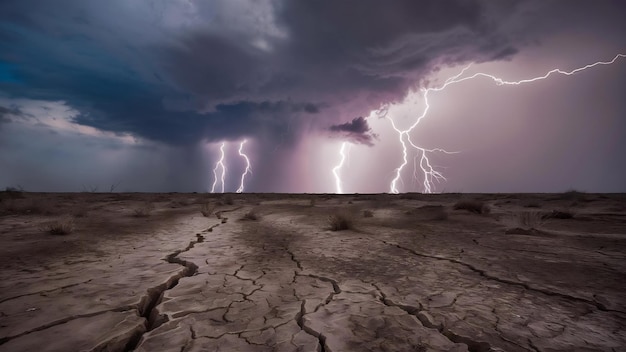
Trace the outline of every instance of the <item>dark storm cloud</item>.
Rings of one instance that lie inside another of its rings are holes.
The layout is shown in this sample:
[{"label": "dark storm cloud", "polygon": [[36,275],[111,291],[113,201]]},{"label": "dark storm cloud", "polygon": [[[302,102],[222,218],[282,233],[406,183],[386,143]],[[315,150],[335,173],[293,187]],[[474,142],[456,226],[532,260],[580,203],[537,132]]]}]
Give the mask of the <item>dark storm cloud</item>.
[{"label": "dark storm cloud", "polygon": [[357,143],[369,145],[373,145],[373,141],[376,137],[376,135],[371,133],[371,129],[368,124],[367,120],[363,117],[356,117],[352,121],[341,124],[333,125],[328,128],[328,130],[334,133],[342,134],[347,138]]},{"label": "dark storm cloud", "polygon": [[11,121],[10,120],[9,116],[12,115],[17,115],[21,113],[18,110],[12,109],[2,106],[0,106],[0,123],[7,122]]},{"label": "dark storm cloud", "polygon": [[236,22],[247,13],[226,1],[196,2],[191,11],[183,1],[150,1],[133,3],[114,1],[104,4],[72,0],[54,2],[31,0],[11,0],[0,3],[0,61],[11,67],[12,82],[0,82],[0,89],[16,97],[65,101],[81,112],[75,122],[114,132],[127,132],[141,137],[173,144],[193,143],[204,138],[211,140],[230,139],[261,133],[271,136],[290,134],[293,140],[304,128],[323,130],[326,126],[356,115],[364,115],[381,104],[398,100],[427,73],[440,65],[459,62],[505,59],[516,52],[516,46],[493,18],[494,13],[504,18],[514,13],[516,1],[495,7],[480,1],[419,1],[406,0],[386,2],[376,0],[342,1],[255,1],[248,10],[255,21]]}]

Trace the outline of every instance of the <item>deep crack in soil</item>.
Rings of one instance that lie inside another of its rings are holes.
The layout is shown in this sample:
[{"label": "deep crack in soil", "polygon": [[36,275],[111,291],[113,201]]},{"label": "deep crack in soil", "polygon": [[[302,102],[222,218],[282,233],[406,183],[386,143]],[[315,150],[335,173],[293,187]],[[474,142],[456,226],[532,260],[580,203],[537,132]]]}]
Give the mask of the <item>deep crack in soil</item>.
[{"label": "deep crack in soil", "polygon": [[626,314],[624,311],[610,309],[601,303],[596,301],[570,295],[536,287],[531,286],[525,283],[499,277],[488,274],[486,271],[478,268],[473,265],[456,259],[422,253],[396,243],[394,243],[379,239],[377,240],[387,245],[394,246],[418,256],[428,258],[449,262],[464,266],[484,278],[505,284],[521,287],[527,290],[544,294],[544,295],[560,297],[572,301],[588,304],[594,306],[601,311],[617,313],[622,314]]},{"label": "deep crack in soil", "polygon": [[[182,271],[171,277],[165,283],[149,289],[147,295],[143,297],[139,308],[140,316],[146,319],[146,329],[144,333],[137,336],[129,341],[125,349],[126,352],[134,350],[144,334],[157,328],[169,320],[165,315],[158,315],[154,309],[162,300],[165,291],[169,290],[175,287],[181,278],[193,276],[198,271],[198,266],[191,262],[178,258],[179,255],[192,249],[196,244],[204,241],[204,236],[198,232],[195,240],[191,241],[184,249],[178,250],[166,256],[163,260],[169,263],[178,264],[184,267]],[[213,230],[214,226],[206,231]]]},{"label": "deep crack in soil", "polygon": [[371,283],[377,290],[380,296],[380,301],[387,306],[392,307],[396,307],[415,317],[424,327],[436,330],[447,338],[452,342],[457,343],[461,343],[467,345],[470,352],[487,352],[491,351],[491,347],[489,343],[482,341],[477,341],[465,336],[461,336],[454,333],[448,329],[442,324],[438,325],[428,319],[425,315],[419,313],[429,313],[421,307],[409,306],[396,303],[389,299],[376,283]]}]

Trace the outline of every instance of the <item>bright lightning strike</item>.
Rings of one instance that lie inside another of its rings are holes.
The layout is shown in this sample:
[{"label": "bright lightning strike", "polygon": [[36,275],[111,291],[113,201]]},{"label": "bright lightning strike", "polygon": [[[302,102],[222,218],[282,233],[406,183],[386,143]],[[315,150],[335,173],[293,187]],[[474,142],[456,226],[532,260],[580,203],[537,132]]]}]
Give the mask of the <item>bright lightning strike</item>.
[{"label": "bright lightning strike", "polygon": [[342,192],[343,194],[341,177],[339,175],[339,171],[343,166],[345,162],[346,158],[346,149],[348,145],[348,142],[343,142],[340,151],[341,159],[339,164],[332,169],[332,173],[334,174],[336,187],[336,193],[341,194]]},{"label": "bright lightning strike", "polygon": [[[411,141],[410,133],[428,113],[430,107],[428,99],[428,94],[433,91],[438,92],[453,84],[459,83],[479,77],[483,77],[491,79],[498,85],[520,85],[546,79],[553,74],[572,75],[579,72],[600,65],[610,65],[620,58],[626,58],[626,54],[617,54],[611,61],[600,61],[580,67],[570,71],[565,71],[558,68],[550,70],[544,75],[532,78],[515,81],[508,81],[489,74],[480,72],[466,77],[461,78],[471,65],[467,66],[458,74],[447,79],[442,86],[435,88],[421,88],[425,105],[425,109],[422,113],[409,128],[402,130],[398,129],[393,120],[387,116],[393,128],[398,134],[399,140],[402,147],[403,162],[395,171],[395,176],[390,184],[390,193],[400,193],[396,185],[401,179],[401,172],[408,162],[407,143],[421,154],[419,165],[424,178],[423,184],[425,193],[432,193],[435,181],[445,180],[445,177],[439,172],[434,169],[428,157],[427,153],[434,152],[452,153],[439,148],[427,149],[418,146]],[[386,108],[382,108],[378,111],[384,111],[386,116]]]},{"label": "bright lightning strike", "polygon": [[244,190],[244,183],[245,177],[248,173],[252,173],[251,168],[250,161],[247,155],[242,151],[244,145],[247,141],[248,140],[243,140],[240,145],[239,148],[238,152],[241,157],[245,159],[246,163],[246,167],[244,173],[242,173],[241,178],[241,182],[239,187],[236,192],[237,193],[242,193]]},{"label": "bright lightning strike", "polygon": [[222,168],[221,169],[221,178],[220,176],[221,184],[221,193],[224,193],[225,188],[225,184],[224,180],[225,178],[226,168],[224,164],[224,160],[225,156],[224,149],[226,143],[222,142],[220,149],[221,156],[213,170],[214,176],[214,182],[211,189],[211,193],[215,193],[215,188],[217,184],[218,180],[218,169]]}]

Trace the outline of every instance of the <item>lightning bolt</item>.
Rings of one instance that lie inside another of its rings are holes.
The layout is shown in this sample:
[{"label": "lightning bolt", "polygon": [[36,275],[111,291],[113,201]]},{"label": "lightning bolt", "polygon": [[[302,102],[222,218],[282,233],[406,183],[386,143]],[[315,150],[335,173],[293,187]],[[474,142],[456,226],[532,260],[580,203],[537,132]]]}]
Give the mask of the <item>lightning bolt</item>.
[{"label": "lightning bolt", "polygon": [[251,168],[250,161],[247,155],[242,151],[244,145],[247,141],[247,140],[243,140],[240,144],[238,152],[240,156],[244,158],[246,162],[246,167],[244,173],[242,173],[241,178],[241,182],[239,187],[236,192],[237,193],[242,193],[244,190],[244,183],[245,177],[248,173],[252,173]]},{"label": "lightning bolt", "polygon": [[[387,105],[374,112],[377,114],[383,113],[383,117],[386,117],[390,122],[393,128],[398,134],[399,141],[402,147],[403,160],[400,166],[395,169],[395,175],[390,184],[390,192],[395,194],[400,193],[396,185],[401,179],[401,174],[403,169],[408,163],[408,144],[421,155],[419,166],[424,178],[423,184],[425,193],[431,193],[434,188],[434,181],[446,180],[444,176],[433,167],[428,157],[428,153],[437,152],[452,154],[456,152],[449,152],[439,148],[428,149],[417,146],[411,139],[410,132],[418,126],[422,119],[426,117],[430,107],[428,98],[429,93],[442,91],[451,85],[481,77],[490,79],[498,85],[520,85],[546,79],[554,74],[558,74],[570,76],[587,69],[600,65],[609,65],[614,63],[620,58],[625,58],[626,54],[617,54],[611,61],[600,61],[577,68],[570,71],[565,71],[558,68],[553,69],[541,76],[515,81],[508,81],[490,74],[479,72],[469,76],[463,77],[465,73],[471,66],[471,64],[462,69],[460,73],[447,79],[441,87],[431,88],[421,88],[421,92],[424,100],[425,108],[421,115],[417,117],[414,123],[405,130],[398,129],[393,119],[386,114],[388,107]],[[336,182],[340,185],[340,180]]]},{"label": "lightning bolt", "polygon": [[221,178],[220,176],[221,184],[221,193],[224,193],[225,184],[224,180],[225,178],[226,168],[224,164],[224,160],[225,156],[224,149],[226,142],[222,142],[220,149],[221,156],[213,170],[214,176],[214,182],[211,189],[211,193],[215,193],[215,188],[217,184],[218,180],[218,174],[217,172],[220,167],[221,169]]},{"label": "lightning bolt", "polygon": [[343,142],[341,146],[340,152],[341,158],[340,163],[337,165],[332,169],[332,173],[334,174],[336,187],[336,193],[340,194],[343,193],[342,186],[342,182],[338,172],[342,168],[346,158],[346,147],[348,146],[348,142]]}]

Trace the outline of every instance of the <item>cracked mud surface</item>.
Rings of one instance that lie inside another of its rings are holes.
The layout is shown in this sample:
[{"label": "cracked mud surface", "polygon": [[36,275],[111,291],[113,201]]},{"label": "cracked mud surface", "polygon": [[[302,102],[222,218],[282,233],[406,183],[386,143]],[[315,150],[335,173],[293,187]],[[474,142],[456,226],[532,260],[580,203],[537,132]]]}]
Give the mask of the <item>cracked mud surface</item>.
[{"label": "cracked mud surface", "polygon": [[[229,205],[219,205],[219,198],[209,195],[102,195],[27,194],[15,202],[50,202],[61,213],[77,205],[89,211],[76,220],[76,232],[65,236],[52,236],[40,230],[54,215],[0,212],[1,263],[0,304],[0,351],[331,351],[621,351],[626,349],[626,200],[623,195],[505,195],[317,196],[313,207],[308,195],[240,195]],[[327,217],[338,212],[351,212],[355,225],[353,229],[335,232],[327,230]],[[452,208],[461,197],[483,201],[491,207],[490,214],[482,215]],[[144,200],[155,204],[155,212],[147,218],[132,218],[132,208]],[[536,225],[519,230],[514,216],[526,212],[539,213]],[[541,215],[566,208],[575,214],[573,219],[540,219]],[[202,217],[200,203],[215,203],[214,216]],[[251,210],[258,214],[258,220],[241,220]],[[364,209],[373,211],[373,217],[362,217]]]}]

